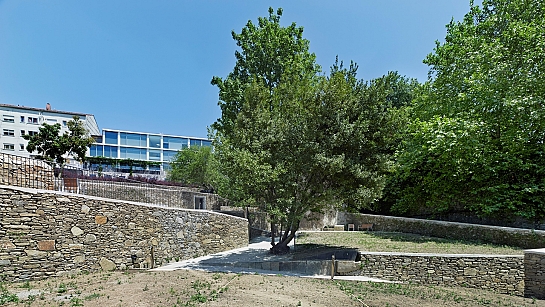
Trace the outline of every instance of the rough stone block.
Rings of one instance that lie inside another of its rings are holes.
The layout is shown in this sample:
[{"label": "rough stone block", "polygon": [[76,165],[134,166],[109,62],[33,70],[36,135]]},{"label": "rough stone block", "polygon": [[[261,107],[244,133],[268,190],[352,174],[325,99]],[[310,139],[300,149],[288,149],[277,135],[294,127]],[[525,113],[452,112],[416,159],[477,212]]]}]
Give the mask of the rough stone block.
[{"label": "rough stone block", "polygon": [[95,223],[101,225],[106,224],[107,222],[107,217],[105,216],[104,216],[99,215],[95,216]]},{"label": "rough stone block", "polygon": [[43,251],[51,251],[55,250],[55,240],[43,240],[38,242],[38,250]]}]

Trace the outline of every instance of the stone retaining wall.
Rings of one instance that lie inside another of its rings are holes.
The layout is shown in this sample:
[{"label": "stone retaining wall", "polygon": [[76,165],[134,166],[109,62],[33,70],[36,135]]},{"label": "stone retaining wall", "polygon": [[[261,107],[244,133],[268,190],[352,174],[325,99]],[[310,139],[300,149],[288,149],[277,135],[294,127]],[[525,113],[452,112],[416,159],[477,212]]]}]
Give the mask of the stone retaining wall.
[{"label": "stone retaining wall", "polygon": [[346,214],[346,218],[345,223],[352,223],[356,225],[356,229],[358,224],[374,224],[373,229],[376,231],[385,231],[411,233],[436,237],[463,240],[477,240],[482,242],[520,247],[526,249],[532,249],[545,247],[545,231],[541,230],[524,229],[516,228],[493,226],[441,221],[397,217],[365,214]]},{"label": "stone retaining wall", "polygon": [[[135,267],[149,267],[177,260],[182,260],[245,246],[248,244],[248,223],[245,219],[207,211],[172,208],[65,193],[6,186],[0,186],[0,272],[6,280],[15,281],[44,278],[51,276],[88,271],[120,269]],[[131,256],[135,256],[134,265]]]},{"label": "stone retaining wall", "polygon": [[536,249],[534,250],[526,250],[524,259],[525,275],[524,282],[525,280],[525,291],[524,295],[527,297],[534,297],[538,299],[545,299],[545,249]]},{"label": "stone retaining wall", "polygon": [[524,257],[515,255],[500,256],[494,255],[453,255],[431,254],[391,253],[361,252],[361,269],[355,272],[350,272],[345,275],[361,275],[394,281],[409,282],[419,284],[426,284],[448,286],[459,286],[489,290],[497,292],[524,296]]},{"label": "stone retaining wall", "polygon": [[28,187],[51,190],[54,190],[54,176],[52,168],[48,164],[43,161],[2,153],[0,153],[0,185],[8,185],[24,187]]},{"label": "stone retaining wall", "polygon": [[191,209],[195,209],[195,197],[205,198],[206,209],[211,210],[219,210],[222,202],[218,195],[209,193],[201,193],[198,188],[181,187],[140,183],[117,182],[111,181],[89,180],[83,180],[79,179],[80,193],[86,195],[138,202],[163,205],[173,207]]}]

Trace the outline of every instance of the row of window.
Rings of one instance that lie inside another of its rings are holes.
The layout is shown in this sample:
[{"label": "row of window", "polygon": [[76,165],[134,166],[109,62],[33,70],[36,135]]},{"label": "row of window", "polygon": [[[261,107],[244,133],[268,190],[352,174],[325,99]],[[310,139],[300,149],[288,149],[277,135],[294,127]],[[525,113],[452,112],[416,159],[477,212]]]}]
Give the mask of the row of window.
[{"label": "row of window", "polygon": [[[5,150],[14,151],[15,149],[15,144],[5,143],[3,145],[3,149]],[[23,151],[24,150],[25,150],[24,144],[19,144],[19,150]]]},{"label": "row of window", "polygon": [[[36,117],[30,117],[20,116],[20,123],[37,124],[39,124],[39,119]],[[3,115],[3,122],[8,123],[15,123],[15,116],[11,115]],[[49,118],[45,120],[47,121],[46,122],[51,125],[57,123],[57,121],[58,120]],[[67,125],[67,121],[63,119],[62,124],[65,128]]]},{"label": "row of window", "polygon": [[[15,133],[13,129],[3,129],[3,136],[9,136],[14,137],[15,135]],[[28,131],[28,134],[32,136],[38,133],[37,131]],[[20,130],[21,136],[25,135],[25,130]]]},{"label": "row of window", "polygon": [[210,146],[212,141],[176,137],[172,137],[156,135],[150,135],[133,133],[118,132],[104,131],[104,143],[112,145],[122,145],[142,147],[170,149],[173,150],[180,150],[189,146]]},{"label": "row of window", "polygon": [[[101,156],[111,158],[132,159],[137,160],[164,161],[171,161],[175,155],[176,155],[177,151],[173,151],[149,149],[124,147],[111,146],[107,145],[92,145],[90,148],[90,156],[97,157]],[[163,159],[161,160],[161,154],[162,152]]]}]

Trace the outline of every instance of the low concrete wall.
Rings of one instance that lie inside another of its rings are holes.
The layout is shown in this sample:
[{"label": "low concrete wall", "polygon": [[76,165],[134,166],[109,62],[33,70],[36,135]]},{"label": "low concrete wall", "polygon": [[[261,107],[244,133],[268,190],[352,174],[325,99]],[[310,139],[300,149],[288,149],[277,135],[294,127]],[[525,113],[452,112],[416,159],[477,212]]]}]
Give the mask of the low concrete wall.
[{"label": "low concrete wall", "polygon": [[493,226],[441,221],[385,216],[365,214],[347,214],[346,222],[355,224],[357,229],[357,224],[374,224],[373,230],[378,231],[387,231],[408,233],[412,233],[436,237],[463,240],[477,240],[482,242],[520,247],[527,249],[532,249],[545,247],[545,231],[539,230],[525,229]]},{"label": "low concrete wall", "polygon": [[[57,192],[5,186],[0,186],[0,272],[8,281],[18,281],[79,272],[84,270],[88,271],[122,269],[133,267],[149,267],[171,261],[188,259],[204,255],[246,246],[248,242],[248,224],[246,219],[207,211],[172,208]],[[136,256],[135,266],[130,256]]]},{"label": "low concrete wall", "polygon": [[524,260],[525,276],[524,280],[525,284],[525,291],[524,296],[529,297],[534,297],[538,299],[545,299],[545,249],[536,249],[534,250],[526,250]]}]

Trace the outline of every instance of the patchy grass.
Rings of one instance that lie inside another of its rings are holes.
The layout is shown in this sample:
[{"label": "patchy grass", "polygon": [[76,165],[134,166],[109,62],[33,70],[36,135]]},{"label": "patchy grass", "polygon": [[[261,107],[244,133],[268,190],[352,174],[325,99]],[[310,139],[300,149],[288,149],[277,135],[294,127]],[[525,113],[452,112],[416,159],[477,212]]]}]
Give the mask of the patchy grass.
[{"label": "patchy grass", "polygon": [[509,246],[500,246],[473,241],[465,241],[431,237],[412,234],[389,232],[345,231],[341,232],[327,231],[322,232],[303,232],[296,239],[297,248],[302,253],[305,249],[330,248],[338,247],[347,248],[353,248],[361,251],[384,252],[429,253],[450,254],[482,254],[505,255],[523,255],[523,249]]}]

